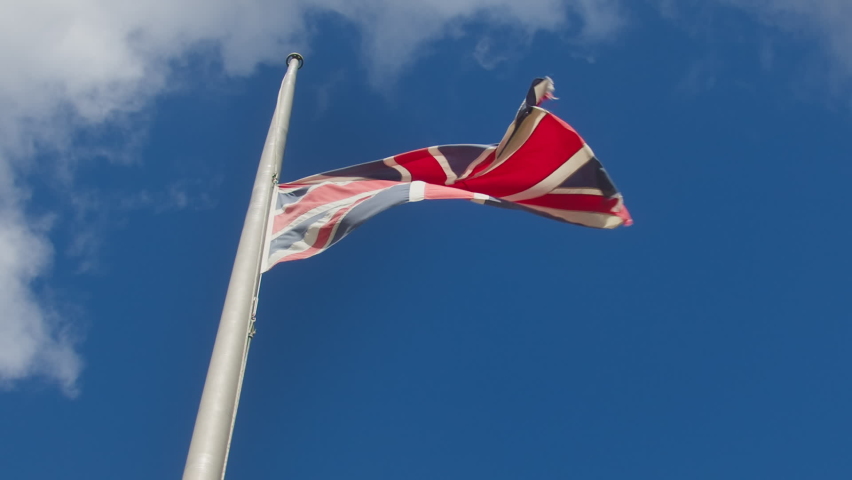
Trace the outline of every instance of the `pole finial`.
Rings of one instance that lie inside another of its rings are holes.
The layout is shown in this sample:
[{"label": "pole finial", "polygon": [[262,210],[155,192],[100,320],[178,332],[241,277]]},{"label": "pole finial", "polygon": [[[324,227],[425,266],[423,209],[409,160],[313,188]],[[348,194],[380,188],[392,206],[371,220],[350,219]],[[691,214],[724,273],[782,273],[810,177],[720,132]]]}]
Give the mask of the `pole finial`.
[{"label": "pole finial", "polygon": [[301,69],[304,63],[304,58],[299,53],[295,53],[295,52],[288,55],[286,60],[286,64],[289,65],[291,60],[295,59],[299,61],[299,65],[298,68]]}]

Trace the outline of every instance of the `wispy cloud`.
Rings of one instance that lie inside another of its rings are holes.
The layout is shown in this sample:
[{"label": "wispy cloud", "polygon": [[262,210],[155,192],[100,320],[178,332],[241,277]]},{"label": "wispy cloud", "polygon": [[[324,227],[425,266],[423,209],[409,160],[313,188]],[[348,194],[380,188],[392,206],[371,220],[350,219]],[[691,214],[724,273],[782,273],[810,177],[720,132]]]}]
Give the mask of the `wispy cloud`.
[{"label": "wispy cloud", "polygon": [[170,213],[182,211],[197,211],[211,208],[217,205],[213,193],[222,180],[215,178],[211,181],[203,182],[197,179],[176,181],[158,190],[142,189],[130,192],[126,189],[110,192],[95,190],[84,191],[78,190],[67,194],[66,199],[71,211],[76,229],[68,235],[68,245],[64,253],[76,262],[77,273],[104,272],[99,261],[98,254],[108,231],[124,223],[115,221],[116,217],[126,218],[130,213],[143,211],[158,214]]},{"label": "wispy cloud", "polygon": [[685,75],[675,87],[676,92],[683,95],[695,95],[712,89],[716,86],[718,73],[720,69],[720,63],[716,57],[711,56],[694,61],[689,67]]},{"label": "wispy cloud", "polygon": [[852,77],[852,31],[849,27],[852,22],[852,2],[845,0],[720,0],[722,3],[737,7],[753,14],[760,22],[784,31],[815,39],[822,46],[821,51],[831,59],[842,74]]},{"label": "wispy cloud", "polygon": [[[393,0],[248,0],[239,3],[226,0],[151,0],[143,2],[127,0],[34,0],[26,2],[4,2],[0,7],[0,55],[5,69],[0,78],[0,311],[0,385],[11,388],[17,380],[38,375],[57,383],[69,394],[74,394],[83,362],[61,318],[36,286],[48,276],[53,256],[50,232],[43,219],[28,214],[27,178],[30,173],[41,170],[60,171],[72,190],[76,165],[90,156],[113,155],[96,149],[79,150],[79,133],[113,127],[129,121],[169,88],[183,59],[200,51],[215,54],[226,75],[248,75],[261,63],[280,63],[285,52],[304,48],[311,32],[306,27],[317,12],[339,15],[360,28],[365,61],[374,86],[393,82],[402,70],[423,56],[423,45],[463,30],[472,21],[531,34],[568,28],[577,42],[595,42],[611,34],[622,22],[617,0],[452,0],[397,1]],[[128,208],[189,208],[195,201],[182,187],[158,193],[144,192],[126,200]],[[82,257],[95,257],[100,236],[96,227],[80,230],[69,252]],[[417,18],[417,28],[410,28],[410,18]]]},{"label": "wispy cloud", "polygon": [[0,187],[0,311],[0,388],[10,388],[16,380],[31,377],[47,378],[57,383],[67,395],[74,396],[77,392],[77,379],[82,367],[82,360],[76,352],[74,338],[67,332],[65,321],[46,302],[35,287],[39,279],[49,269],[53,256],[53,249],[46,234],[50,222],[45,218],[26,217],[23,202],[25,197],[20,189],[8,183],[8,162],[0,162],[0,178],[7,179]]},{"label": "wispy cloud", "polygon": [[[852,91],[852,30],[848,27],[852,22],[852,3],[847,0],[716,0],[711,2],[652,0],[663,17],[688,27],[689,31],[701,38],[707,38],[716,41],[734,36],[742,37],[742,31],[733,31],[731,25],[738,25],[740,29],[748,28],[750,33],[759,32],[752,44],[758,65],[765,71],[769,71],[785,61],[778,53],[779,44],[794,43],[800,48],[810,49],[807,59],[798,58],[796,67],[801,78],[791,79],[797,85],[819,86],[819,90],[831,92],[832,96],[843,95],[849,96]],[[735,12],[741,21],[745,17],[749,22],[720,22],[718,18]]]},{"label": "wispy cloud", "polygon": [[495,49],[494,44],[494,38],[487,36],[480,39],[475,46],[473,53],[473,57],[481,67],[487,70],[492,70],[502,63],[509,59],[509,55],[504,51]]}]

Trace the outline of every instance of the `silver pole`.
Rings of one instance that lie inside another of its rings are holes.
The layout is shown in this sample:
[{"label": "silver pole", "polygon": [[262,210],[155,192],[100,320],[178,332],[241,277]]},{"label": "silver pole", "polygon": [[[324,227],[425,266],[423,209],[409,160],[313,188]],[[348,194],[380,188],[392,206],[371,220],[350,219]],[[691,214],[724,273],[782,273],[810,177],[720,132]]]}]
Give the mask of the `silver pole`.
[{"label": "silver pole", "polygon": [[287,59],[288,68],[281,85],[276,106],[261,157],[230,280],[192,437],[183,477],[184,480],[223,480],[242,380],[242,373],[250,339],[253,332],[253,308],[260,278],[260,264],[269,206],[282,161],[288,130],[297,71],[304,62],[300,54],[290,54]]}]

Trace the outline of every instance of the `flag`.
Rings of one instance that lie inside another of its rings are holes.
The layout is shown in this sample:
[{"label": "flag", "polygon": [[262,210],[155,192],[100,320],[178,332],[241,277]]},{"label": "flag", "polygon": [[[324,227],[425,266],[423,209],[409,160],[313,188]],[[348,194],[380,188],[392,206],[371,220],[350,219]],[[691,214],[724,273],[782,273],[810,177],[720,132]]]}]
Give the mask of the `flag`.
[{"label": "flag", "polygon": [[371,217],[393,206],[422,200],[457,199],[488,205],[525,211],[559,221],[591,227],[608,229],[633,223],[621,196],[591,149],[572,127],[539,105],[545,100],[553,98],[553,82],[548,78],[539,78],[534,81],[514,120],[498,145],[448,145],[425,148],[366,163],[315,175],[277,186],[272,201],[262,268],[264,272],[279,262],[306,258],[318,254],[336,243]]}]

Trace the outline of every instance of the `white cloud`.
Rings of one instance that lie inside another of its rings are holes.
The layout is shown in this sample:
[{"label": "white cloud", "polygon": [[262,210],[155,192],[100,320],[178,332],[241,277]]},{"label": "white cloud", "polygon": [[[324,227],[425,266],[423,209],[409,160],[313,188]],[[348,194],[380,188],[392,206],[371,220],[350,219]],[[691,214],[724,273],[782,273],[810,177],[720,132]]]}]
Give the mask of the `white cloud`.
[{"label": "white cloud", "polygon": [[821,49],[831,62],[835,75],[849,79],[852,75],[852,30],[849,26],[852,22],[852,3],[848,0],[723,0],[726,2],[753,13],[764,23],[788,32],[816,39],[822,47]]},{"label": "white cloud", "polygon": [[487,70],[492,70],[510,58],[505,52],[495,53],[494,40],[491,36],[486,36],[479,40],[474,49],[473,53],[473,57],[481,67]]},{"label": "white cloud", "polygon": [[[222,0],[75,0],[5,1],[0,4],[0,63],[5,68],[0,78],[0,312],[0,384],[9,387],[22,378],[40,375],[60,384],[69,393],[74,393],[82,361],[61,327],[63,320],[54,314],[47,300],[37,294],[34,285],[48,274],[53,253],[48,230],[28,214],[24,184],[30,172],[62,169],[73,179],[73,164],[86,154],[74,150],[74,135],[82,129],[95,129],[114,124],[145,108],[153,98],[169,89],[174,70],[187,55],[199,51],[216,52],[227,75],[248,75],[261,62],[281,62],[288,51],[306,48],[307,24],[315,13],[336,13],[359,27],[363,40],[363,50],[373,84],[389,83],[404,67],[419,59],[428,42],[463,30],[467,22],[478,21],[532,35],[537,31],[569,29],[578,41],[598,41],[611,35],[622,23],[616,0],[411,0],[248,0],[237,2]],[[177,189],[168,200],[180,205],[188,200]],[[38,166],[36,158],[53,157],[56,164]],[[55,155],[36,155],[50,150]]]},{"label": "white cloud", "polygon": [[[848,0],[718,0],[711,2],[653,0],[664,18],[678,22],[688,21],[694,28],[710,35],[720,35],[718,24],[711,21],[713,14],[718,13],[720,7],[730,8],[747,13],[749,17],[766,28],[764,34],[774,31],[783,35],[783,42],[793,41],[800,45],[809,45],[813,48],[809,59],[797,65],[802,77],[807,78],[806,84],[823,83],[832,87],[832,93],[848,92],[852,86],[852,30],[849,26],[852,22],[852,3]],[[762,69],[770,69],[783,60],[776,55],[775,45],[770,36],[761,39],[755,49]]]},{"label": "white cloud", "polygon": [[852,20],[852,3],[847,0],[721,0],[725,3],[736,6],[754,14],[764,23],[791,32],[795,32],[816,38],[825,45],[827,52],[847,74],[852,75],[852,29],[848,28]]},{"label": "white cloud", "polygon": [[45,235],[45,222],[23,216],[21,191],[9,182],[8,163],[0,161],[0,178],[5,179],[0,189],[0,312],[0,387],[7,388],[16,380],[33,376],[45,377],[57,382],[66,394],[73,396],[77,392],[76,383],[83,362],[74,350],[74,344],[62,327],[63,320],[41,301],[33,291],[34,282],[42,275],[49,266],[52,258],[52,248]]},{"label": "white cloud", "polygon": [[613,34],[623,27],[626,21],[618,0],[581,0],[576,3],[576,12],[582,20],[582,25],[580,33],[581,39],[585,41],[606,41],[612,38]]}]

